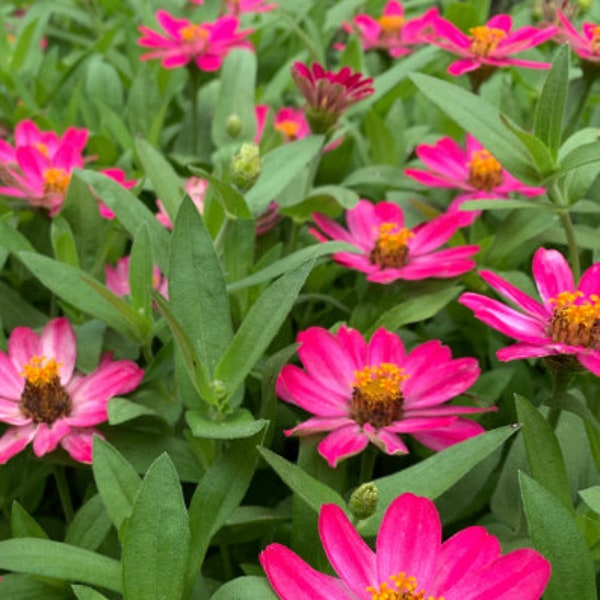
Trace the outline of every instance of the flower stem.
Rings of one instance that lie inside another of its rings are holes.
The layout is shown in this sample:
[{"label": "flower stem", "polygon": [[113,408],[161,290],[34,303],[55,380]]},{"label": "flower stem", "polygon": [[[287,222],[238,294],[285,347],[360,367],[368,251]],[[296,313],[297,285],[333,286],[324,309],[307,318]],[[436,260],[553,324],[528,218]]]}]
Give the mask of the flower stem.
[{"label": "flower stem", "polygon": [[566,236],[569,252],[569,257],[574,279],[575,281],[579,281],[581,270],[576,236],[572,221],[569,212],[565,210],[560,210],[559,215]]},{"label": "flower stem", "polygon": [[74,511],[71,499],[64,466],[56,465],[53,470],[53,472],[61,504],[67,523],[71,522],[74,515]]},{"label": "flower stem", "polygon": [[377,448],[372,444],[368,444],[361,456],[361,464],[358,485],[372,481],[375,463],[377,455]]}]

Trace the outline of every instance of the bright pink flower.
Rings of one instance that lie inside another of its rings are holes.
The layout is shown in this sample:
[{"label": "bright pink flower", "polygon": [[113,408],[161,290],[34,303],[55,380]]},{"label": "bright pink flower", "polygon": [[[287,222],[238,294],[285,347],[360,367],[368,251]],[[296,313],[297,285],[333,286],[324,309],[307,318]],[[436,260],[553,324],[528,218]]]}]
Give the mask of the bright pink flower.
[{"label": "bright pink flower", "polygon": [[310,67],[300,62],[295,62],[292,68],[292,76],[298,89],[307,101],[306,117],[314,133],[326,133],[337,121],[340,115],[350,106],[360,101],[374,92],[372,85],[373,79],[363,77],[361,73],[353,73],[349,67],[343,67],[339,72],[326,71],[321,64],[315,63]]},{"label": "bright pink flower", "polygon": [[580,34],[562,11],[558,10],[556,12],[559,22],[559,27],[557,37],[561,41],[567,41],[572,50],[584,61],[592,63],[600,63],[600,25],[595,23],[587,22],[583,23],[582,30]]},{"label": "bright pink flower", "polygon": [[600,263],[596,263],[584,272],[576,287],[571,270],[565,258],[558,251],[541,248],[535,252],[532,266],[534,279],[542,302],[535,300],[495,273],[488,271],[479,272],[486,282],[516,306],[516,310],[499,301],[474,293],[465,293],[458,300],[473,311],[476,317],[488,325],[510,337],[517,339],[518,343],[499,350],[496,355],[501,361],[548,356],[573,356],[587,369],[600,376],[600,273]]},{"label": "bright pink flower", "polygon": [[[131,189],[137,184],[137,180],[126,180],[126,174],[123,170],[116,168],[110,168],[99,171],[103,174],[117,182],[126,189]],[[115,213],[103,202],[99,199],[99,212],[102,217],[110,220],[115,218]]]},{"label": "bright pink flower", "polygon": [[255,105],[256,133],[253,142],[255,145],[259,145],[263,135],[268,115],[270,108],[270,106],[266,104]]},{"label": "bright pink flower", "polygon": [[421,17],[407,21],[404,16],[404,10],[401,2],[397,0],[391,0],[385,5],[382,15],[376,19],[366,14],[360,14],[354,17],[352,24],[344,23],[343,27],[349,33],[358,33],[363,50],[378,49],[384,49],[394,58],[411,53],[414,46],[425,42],[423,31],[431,25],[432,19],[438,16],[438,12],[435,8],[430,10]]},{"label": "bright pink flower", "polygon": [[452,359],[450,349],[436,340],[419,345],[407,355],[400,337],[383,329],[378,329],[368,344],[358,331],[343,326],[334,334],[320,327],[312,327],[300,333],[298,354],[305,370],[293,365],[285,365],[277,380],[276,389],[279,397],[315,415],[292,429],[285,434],[309,435],[322,432],[330,432],[319,444],[318,451],[333,468],[339,460],[361,452],[370,441],[389,454],[403,454],[409,451],[397,434],[408,433],[428,447],[437,451],[484,432],[478,423],[456,416],[462,413],[476,413],[487,409],[443,404],[471,387],[481,373],[474,358]]},{"label": "bright pink flower", "polygon": [[141,56],[141,60],[160,58],[164,68],[177,68],[194,61],[198,68],[204,71],[215,71],[220,68],[223,60],[230,50],[235,47],[252,49],[252,45],[244,39],[252,30],[237,30],[239,22],[237,18],[227,15],[219,18],[213,22],[194,24],[186,19],[179,19],[162,10],[157,10],[156,19],[167,35],[162,35],[144,26],[138,27],[143,36],[137,41],[140,46],[154,49]]},{"label": "bright pink flower", "polygon": [[[130,296],[129,271],[130,256],[126,256],[118,260],[114,268],[109,265],[105,265],[105,275],[106,287],[117,296]],[[167,280],[163,275],[155,264],[153,267],[152,282],[153,289],[157,291],[164,297],[168,299],[168,284]]]},{"label": "bright pink flower", "polygon": [[268,4],[264,2],[267,0],[223,0],[227,12],[236,17],[243,13],[249,13],[268,12],[278,7],[278,4]]},{"label": "bright pink flower", "polygon": [[479,250],[479,246],[460,246],[443,250],[436,250],[453,236],[458,229],[471,221],[468,213],[450,211],[411,229],[404,226],[404,217],[401,207],[391,202],[372,203],[367,200],[360,200],[355,207],[346,212],[347,231],[331,218],[316,213],[311,216],[325,235],[314,229],[310,232],[321,241],[336,240],[347,242],[360,249],[361,253],[339,252],[334,254],[333,259],[343,265],[367,273],[367,280],[379,283],[389,283],[399,279],[414,280],[432,277],[439,278],[455,277],[474,268],[477,264],[470,258]]},{"label": "bright pink flower", "polygon": [[260,555],[260,562],[276,594],[284,600],[539,600],[550,578],[551,568],[549,562],[532,548],[520,548],[502,556],[499,541],[480,526],[466,527],[443,543],[441,522],[434,503],[429,499],[406,493],[393,500],[382,519],[374,551],[362,539],[340,507],[330,504],[322,506],[319,516],[319,534],[327,557],[338,577],[327,575],[313,569],[296,554],[283,545],[271,544]]},{"label": "bright pink flower", "polygon": [[8,342],[8,355],[0,351],[0,421],[10,425],[0,439],[0,463],[4,463],[32,442],[35,456],[41,456],[54,450],[60,444],[76,461],[90,463],[92,459],[92,435],[102,435],[94,426],[107,421],[107,403],[113,396],[127,393],[138,387],[144,373],[134,362],[126,360],[115,361],[105,354],[95,372],[85,375],[74,371],[76,359],[76,338],[72,327],[66,318],[58,318],[49,322],[39,335],[29,328],[21,327],[14,329]]},{"label": "bright pink flower", "polygon": [[514,58],[511,55],[539,45],[553,37],[557,31],[557,27],[551,26],[540,29],[528,25],[512,32],[512,18],[505,13],[492,17],[485,25],[471,28],[467,35],[449,21],[439,16],[432,21],[434,32],[430,39],[432,43],[461,57],[450,65],[448,72],[452,75],[458,76],[485,67],[498,68],[512,65],[516,66],[540,69],[550,68],[551,63],[546,63]]},{"label": "bright pink flower", "polygon": [[[186,180],[184,187],[185,190],[194,204],[197,208],[199,213],[203,215],[206,191],[208,187],[208,181],[198,177],[191,177]],[[157,199],[156,203],[159,210],[156,216],[157,219],[162,225],[171,230],[173,229],[173,223],[166,211],[162,202]]]},{"label": "bright pink flower", "polygon": [[303,110],[290,107],[284,107],[279,110],[275,116],[274,121],[274,128],[281,133],[285,142],[289,142],[304,138],[311,133],[310,128]]}]

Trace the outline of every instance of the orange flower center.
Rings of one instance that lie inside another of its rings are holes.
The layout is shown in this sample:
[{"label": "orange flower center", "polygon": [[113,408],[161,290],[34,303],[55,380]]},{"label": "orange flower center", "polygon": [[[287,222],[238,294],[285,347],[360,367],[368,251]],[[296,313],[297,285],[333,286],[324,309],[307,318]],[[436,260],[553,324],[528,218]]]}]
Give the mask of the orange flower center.
[{"label": "orange flower center", "polygon": [[506,38],[506,32],[497,28],[492,28],[485,26],[479,26],[469,29],[471,42],[470,46],[470,50],[473,55],[483,58],[495,51],[500,41]]},{"label": "orange flower center", "polygon": [[297,122],[290,119],[286,119],[288,120],[283,120],[275,124],[275,128],[283,134],[286,138],[291,139],[295,139],[299,130],[299,125]]},{"label": "orange flower center", "polygon": [[50,168],[45,171],[43,175],[44,181],[44,193],[56,193],[65,194],[70,182],[71,174],[61,168]]},{"label": "orange flower center", "polygon": [[200,25],[189,24],[179,29],[179,32],[183,41],[191,44],[198,43],[202,43],[206,42],[209,36],[209,32],[204,26]]},{"label": "orange flower center", "polygon": [[471,154],[471,159],[467,164],[470,170],[469,174],[468,183],[475,188],[479,190],[484,190],[488,192],[502,184],[503,180],[503,170],[501,165],[485,148],[484,150],[476,151]]},{"label": "orange flower center", "polygon": [[379,227],[379,233],[373,249],[370,254],[370,259],[372,263],[383,267],[398,268],[403,266],[407,263],[408,255],[408,240],[414,236],[413,232],[406,228],[399,228],[397,224],[392,222],[384,222]]},{"label": "orange flower center", "polygon": [[595,54],[600,53],[600,26],[595,26],[592,30],[592,37],[590,43],[591,51]]},{"label": "orange flower center", "polygon": [[33,356],[27,364],[23,366],[23,371],[19,374],[25,378],[25,385],[21,397],[20,411],[27,417],[32,419],[34,423],[43,423],[51,424],[58,419],[70,415],[72,408],[71,398],[61,384],[58,371],[60,364],[53,358],[48,360],[43,356]]},{"label": "orange flower center", "polygon": [[399,33],[404,23],[404,18],[399,15],[382,15],[378,20],[384,34],[394,34]]},{"label": "orange flower center", "polygon": [[444,600],[443,596],[435,597],[427,595],[423,589],[419,590],[416,577],[408,577],[402,572],[390,577],[391,585],[386,582],[382,583],[378,589],[369,586],[366,591],[371,594],[371,600]]},{"label": "orange flower center", "polygon": [[360,370],[354,372],[353,392],[350,404],[350,417],[361,425],[369,423],[376,428],[384,427],[398,420],[402,417],[404,399],[401,388],[401,384],[408,376],[401,367],[392,363],[380,363],[379,365],[367,366]]},{"label": "orange flower center", "polygon": [[49,157],[49,153],[48,148],[45,143],[37,142],[32,145],[38,150],[39,150],[42,155],[47,158]]},{"label": "orange flower center", "polygon": [[555,342],[595,349],[600,346],[600,296],[593,294],[586,298],[582,291],[569,292],[565,291],[560,293],[549,301],[554,304],[553,315],[548,326],[548,333]]}]

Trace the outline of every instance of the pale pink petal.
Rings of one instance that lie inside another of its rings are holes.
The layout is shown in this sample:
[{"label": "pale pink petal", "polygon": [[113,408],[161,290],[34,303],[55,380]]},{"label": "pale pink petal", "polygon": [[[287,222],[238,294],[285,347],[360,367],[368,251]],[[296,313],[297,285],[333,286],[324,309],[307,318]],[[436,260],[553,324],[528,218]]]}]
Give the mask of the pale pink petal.
[{"label": "pale pink petal", "polygon": [[105,438],[98,430],[91,428],[80,429],[74,428],[61,440],[60,444],[71,456],[76,461],[88,464],[92,464],[93,437],[96,435],[102,438]]},{"label": "pale pink petal", "polygon": [[493,288],[521,308],[526,312],[536,316],[545,321],[551,316],[546,307],[541,304],[523,292],[495,273],[488,271],[482,271],[478,274]]},{"label": "pale pink petal", "polygon": [[46,423],[40,423],[39,425],[33,441],[33,449],[36,456],[40,457],[54,450],[57,446],[60,440],[70,431],[70,427],[61,419],[59,419],[50,425]]},{"label": "pale pink petal", "polygon": [[[347,230],[330,218],[318,213],[313,213],[312,218],[326,235],[330,237],[333,240],[338,240],[347,242],[353,245],[357,245],[357,242]],[[371,244],[370,242],[366,247],[370,249]]]},{"label": "pale pink petal", "polygon": [[333,468],[337,466],[338,461],[361,452],[368,445],[368,438],[361,430],[360,426],[353,422],[346,426],[338,428],[330,433],[319,443],[318,450],[321,455],[326,459],[329,465]]},{"label": "pale pink petal", "polygon": [[34,437],[37,429],[37,424],[31,424],[20,427],[11,427],[5,431],[0,440],[0,464],[4,464],[16,454],[22,451]]},{"label": "pale pink petal", "polygon": [[354,428],[356,424],[354,420],[347,416],[341,416],[337,417],[313,417],[288,430],[283,431],[287,436],[294,435],[310,435],[330,431],[349,426]]},{"label": "pale pink petal", "polygon": [[405,354],[404,346],[400,338],[396,335],[382,328],[378,328],[375,332],[372,337],[369,344],[367,366],[376,366],[382,363],[390,363],[400,365],[403,363]]},{"label": "pale pink petal", "polygon": [[31,418],[24,415],[20,408],[20,401],[0,398],[0,422],[17,426],[23,426],[32,422]]},{"label": "pale pink petal", "polygon": [[426,431],[414,433],[413,437],[426,446],[435,451],[440,451],[450,446],[475,436],[485,432],[484,428],[477,423],[466,419],[459,418],[450,427],[443,429]]},{"label": "pale pink petal", "polygon": [[350,232],[354,240],[354,244],[368,251],[372,249],[379,234],[379,227],[383,221],[379,218],[375,211],[374,205],[368,200],[361,200],[350,210],[346,212],[346,221]]},{"label": "pale pink petal", "polygon": [[40,343],[42,355],[48,359],[55,358],[59,366],[59,374],[62,385],[66,385],[72,376],[77,354],[76,347],[76,339],[74,331],[67,318],[62,317],[50,321],[44,328],[40,336]]},{"label": "pale pink petal", "polygon": [[42,356],[42,351],[39,336],[31,329],[24,327],[16,327],[11,333],[8,343],[8,355],[17,373],[22,373],[25,365],[29,364],[30,360],[35,356]]},{"label": "pale pink petal", "polygon": [[376,430],[369,424],[364,424],[363,429],[367,434],[371,442],[388,455],[400,455],[409,453],[408,449],[400,437],[387,428],[381,428]]},{"label": "pale pink petal", "polygon": [[15,364],[4,353],[0,351],[0,396],[12,400],[19,401],[24,387],[24,380],[23,376],[19,374],[22,370],[23,364],[19,367],[15,368]]},{"label": "pale pink petal", "polygon": [[566,260],[562,254],[556,250],[547,250],[544,248],[539,248],[534,255],[532,267],[534,279],[541,297],[546,304],[550,299],[555,297],[561,292],[574,290],[574,285],[572,272]]}]

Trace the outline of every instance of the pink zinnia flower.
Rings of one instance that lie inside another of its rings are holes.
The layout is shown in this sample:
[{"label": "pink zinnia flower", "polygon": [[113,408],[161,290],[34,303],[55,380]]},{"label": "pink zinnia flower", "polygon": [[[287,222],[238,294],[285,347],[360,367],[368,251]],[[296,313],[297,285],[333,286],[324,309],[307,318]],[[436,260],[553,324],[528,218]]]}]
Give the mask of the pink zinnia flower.
[{"label": "pink zinnia flower", "polygon": [[343,265],[367,273],[367,280],[379,283],[389,283],[399,279],[414,280],[432,277],[439,278],[455,277],[474,268],[477,264],[470,258],[479,250],[479,246],[460,246],[443,250],[436,250],[453,236],[459,228],[470,221],[468,214],[457,211],[450,211],[411,229],[404,226],[404,217],[401,207],[391,202],[372,203],[367,200],[360,200],[355,207],[346,212],[347,230],[329,217],[315,213],[313,219],[325,235],[314,229],[310,232],[321,241],[336,240],[348,242],[360,249],[361,253],[339,252],[334,254],[333,259]]},{"label": "pink zinnia flower", "polygon": [[535,300],[495,273],[488,271],[480,272],[481,277],[492,287],[516,306],[516,310],[499,301],[474,293],[464,293],[458,301],[472,310],[476,317],[488,325],[508,336],[517,339],[518,343],[499,350],[496,355],[500,361],[548,356],[561,357],[573,356],[582,365],[600,377],[600,270],[600,263],[596,263],[584,272],[576,287],[571,270],[566,260],[558,251],[541,248],[535,252],[532,268],[534,279],[542,302]]},{"label": "pink zinnia flower", "polygon": [[281,133],[285,142],[289,142],[304,138],[312,133],[303,110],[290,107],[283,107],[276,114],[274,120],[274,128]]},{"label": "pink zinnia flower", "polygon": [[476,413],[487,409],[443,404],[470,387],[478,378],[480,371],[476,360],[472,358],[452,359],[450,349],[436,340],[419,345],[407,354],[400,338],[384,329],[378,329],[368,344],[358,331],[342,326],[335,334],[317,326],[300,333],[298,354],[306,371],[294,365],[285,365],[277,380],[276,389],[279,397],[315,415],[292,429],[285,434],[309,435],[322,432],[330,432],[319,444],[318,451],[333,468],[339,460],[361,452],[370,441],[389,454],[403,454],[409,451],[398,434],[409,433],[421,443],[436,451],[484,432],[478,423],[456,416],[462,413]]},{"label": "pink zinnia flower", "polygon": [[582,30],[580,34],[562,11],[557,10],[556,14],[559,21],[559,27],[557,37],[560,41],[567,41],[572,49],[583,61],[596,64],[600,63],[600,25],[595,23],[587,22],[583,23]]},{"label": "pink zinnia flower", "polygon": [[[203,214],[206,191],[208,187],[208,181],[202,178],[196,177],[189,177],[184,184],[184,188],[200,214]],[[157,219],[162,225],[171,230],[173,229],[173,223],[167,213],[161,200],[156,199],[156,203],[159,210],[156,216]]]},{"label": "pink zinnia flower", "polygon": [[292,76],[297,87],[307,101],[306,117],[314,133],[326,133],[337,121],[340,115],[350,106],[360,101],[374,92],[373,79],[363,77],[361,73],[353,73],[349,67],[343,67],[339,72],[327,71],[321,64],[315,63],[310,67],[300,62],[295,62],[292,68]]},{"label": "pink zinnia flower", "polygon": [[271,544],[260,555],[260,561],[275,592],[281,600],[495,600],[539,600],[550,578],[551,567],[548,561],[532,548],[520,548],[502,556],[499,541],[480,526],[467,527],[443,542],[440,518],[433,501],[406,492],[394,500],[387,509],[382,521],[373,551],[362,538],[339,506],[331,504],[322,506],[318,520],[319,533],[326,555],[338,577],[316,571],[291,550],[281,544]]},{"label": "pink zinnia flower", "polygon": [[[115,266],[105,265],[105,275],[106,287],[117,296],[130,296],[129,271],[130,256],[126,256],[118,260]],[[163,297],[168,299],[168,284],[167,280],[156,265],[153,266],[152,283],[153,289],[159,292]]]},{"label": "pink zinnia flower", "polygon": [[[99,171],[103,174],[117,182],[126,189],[132,189],[137,184],[137,180],[126,180],[126,174],[122,169],[116,168],[109,168]],[[99,212],[102,217],[110,220],[115,218],[115,213],[103,202],[99,199]]]},{"label": "pink zinnia flower", "polygon": [[442,17],[438,17],[432,21],[434,32],[429,41],[434,44],[461,57],[449,66],[448,72],[452,75],[458,76],[485,67],[493,69],[512,65],[516,66],[540,69],[550,68],[551,63],[539,62],[515,58],[510,56],[541,44],[554,36],[558,29],[552,25],[542,29],[538,29],[532,26],[528,26],[512,31],[512,18],[506,14],[501,14],[493,17],[484,25],[472,28],[465,34],[453,24]]},{"label": "pink zinnia flower", "polygon": [[167,35],[162,35],[144,26],[140,26],[139,30],[144,36],[137,41],[139,45],[154,49],[139,58],[145,60],[157,58],[162,60],[163,68],[177,68],[194,61],[198,68],[205,71],[215,71],[220,69],[223,59],[233,47],[252,48],[251,43],[243,39],[252,30],[238,30],[239,20],[235,17],[226,15],[211,23],[194,24],[186,19],[179,19],[162,10],[157,10],[156,19]]},{"label": "pink zinnia flower", "polygon": [[66,318],[58,318],[49,322],[39,335],[29,328],[21,327],[14,329],[8,342],[8,355],[0,351],[0,421],[10,425],[0,439],[0,463],[4,463],[33,441],[33,452],[39,457],[54,450],[59,444],[77,461],[91,464],[93,435],[102,435],[94,426],[107,421],[107,403],[113,396],[127,393],[138,387],[144,373],[134,362],[126,360],[115,361],[105,354],[95,372],[85,375],[74,371],[76,359],[76,341],[73,329]]},{"label": "pink zinnia flower", "polygon": [[230,14],[237,17],[243,13],[249,13],[268,12],[278,7],[278,5],[265,3],[265,0],[222,0],[225,6],[225,10]]}]

